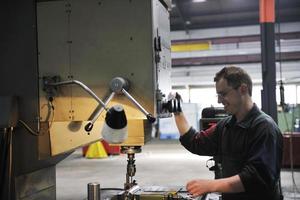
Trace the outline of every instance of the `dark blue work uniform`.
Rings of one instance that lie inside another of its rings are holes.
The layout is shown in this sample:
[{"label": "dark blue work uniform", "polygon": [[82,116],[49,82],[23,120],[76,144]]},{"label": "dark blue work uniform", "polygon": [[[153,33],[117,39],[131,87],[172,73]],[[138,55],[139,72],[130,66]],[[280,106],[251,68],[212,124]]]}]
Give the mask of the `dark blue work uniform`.
[{"label": "dark blue work uniform", "polygon": [[245,189],[244,193],[232,193],[222,194],[222,200],[247,200],[270,199],[274,200],[279,198],[278,185],[278,181],[280,177],[280,171],[282,160],[283,141],[282,134],[277,125],[270,116],[259,110],[255,103],[254,106],[241,122],[236,122],[235,116],[230,116],[219,121],[217,125],[205,131],[198,132],[192,128],[185,134],[180,137],[180,141],[183,146],[192,153],[200,155],[215,156],[219,157],[222,167],[221,173],[223,178],[239,175]]}]

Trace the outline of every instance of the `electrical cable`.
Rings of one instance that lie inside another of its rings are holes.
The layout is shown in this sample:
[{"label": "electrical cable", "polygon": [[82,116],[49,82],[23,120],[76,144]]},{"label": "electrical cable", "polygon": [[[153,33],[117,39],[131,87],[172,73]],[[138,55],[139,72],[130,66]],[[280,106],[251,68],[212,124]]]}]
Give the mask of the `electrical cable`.
[{"label": "electrical cable", "polygon": [[[0,149],[1,147],[0,156],[0,160],[2,164],[0,166],[0,186],[5,185],[7,180],[7,184],[6,188],[1,186],[0,191],[0,196],[1,200],[5,194],[7,199],[11,199],[12,184],[13,168],[13,127],[9,127],[9,128],[0,129]],[[35,136],[39,136],[43,135],[45,132],[43,132],[43,134],[40,133],[40,129],[38,127],[38,131],[35,131],[28,125],[22,120],[18,120],[19,123],[25,127],[26,130],[31,134]],[[52,123],[54,119],[54,110],[53,99],[49,99],[48,102],[48,108],[50,113],[49,115],[53,114],[52,115],[52,117],[50,121],[49,126],[46,132],[47,132],[48,132],[51,127]],[[7,194],[6,196],[5,191],[6,189]]]},{"label": "electrical cable", "polygon": [[49,125],[48,129],[44,131],[41,133],[39,126],[37,131],[36,131],[31,128],[25,121],[19,119],[18,122],[20,122],[21,126],[22,124],[23,126],[28,132],[29,133],[34,136],[41,136],[45,134],[45,133],[49,131],[53,123],[54,119],[54,109],[53,100],[49,100],[48,103],[49,111],[51,116],[51,112],[52,114],[52,115]]}]

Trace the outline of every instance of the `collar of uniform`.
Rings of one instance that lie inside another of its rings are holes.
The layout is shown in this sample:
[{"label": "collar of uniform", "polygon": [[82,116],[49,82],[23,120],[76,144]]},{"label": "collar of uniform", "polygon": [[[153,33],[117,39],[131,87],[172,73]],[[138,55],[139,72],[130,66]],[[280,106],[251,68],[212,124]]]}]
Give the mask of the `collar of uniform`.
[{"label": "collar of uniform", "polygon": [[251,122],[253,118],[254,115],[259,112],[259,110],[256,104],[254,103],[253,107],[252,108],[241,122],[237,123],[236,122],[236,118],[237,117],[233,116],[231,118],[226,124],[227,128],[229,126],[231,127],[235,125],[245,129],[250,127],[251,126]]}]

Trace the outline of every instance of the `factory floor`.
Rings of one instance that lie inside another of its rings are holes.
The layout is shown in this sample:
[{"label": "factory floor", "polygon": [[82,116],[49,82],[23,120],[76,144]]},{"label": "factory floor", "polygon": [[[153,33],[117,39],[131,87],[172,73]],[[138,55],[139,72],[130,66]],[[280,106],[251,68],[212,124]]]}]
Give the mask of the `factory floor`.
[{"label": "factory floor", "polygon": [[[135,154],[136,173],[135,178],[139,186],[145,187],[152,186],[159,186],[175,188],[184,187],[187,181],[195,178],[208,179],[213,179],[214,175],[213,172],[209,171],[206,166],[206,162],[210,157],[197,156],[190,153],[181,146],[177,140],[165,140],[153,139],[142,147],[142,152]],[[123,188],[125,180],[127,161],[127,155],[125,154],[110,156],[106,158],[98,159],[88,159],[82,156],[82,150],[78,149],[67,158],[58,164],[56,170],[57,196],[57,200],[80,200],[87,199],[87,184],[91,182],[99,182],[101,188]],[[281,173],[281,182],[285,200],[300,199],[300,169],[296,169],[292,174],[290,169],[283,169]],[[293,182],[294,175],[295,184]],[[297,188],[294,188],[296,183]]]}]

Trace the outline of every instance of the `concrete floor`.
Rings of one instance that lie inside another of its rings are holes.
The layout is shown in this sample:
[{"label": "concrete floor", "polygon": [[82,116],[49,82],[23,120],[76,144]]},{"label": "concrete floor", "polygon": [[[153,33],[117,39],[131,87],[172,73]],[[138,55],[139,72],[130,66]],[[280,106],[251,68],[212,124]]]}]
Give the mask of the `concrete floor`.
[{"label": "concrete floor", "polygon": [[[172,187],[176,188],[180,187],[184,187],[187,181],[195,178],[212,179],[215,175],[206,168],[206,162],[209,157],[198,156],[190,153],[181,146],[177,140],[161,140],[153,139],[144,146],[141,153],[136,154],[136,174],[135,179],[140,186],[157,186]],[[126,168],[127,162],[127,155],[112,156],[102,159],[85,159],[80,148],[67,158],[58,164],[56,169],[57,191],[57,200],[82,200],[87,198],[87,184],[91,182],[99,182],[102,188],[122,188],[125,181]],[[285,200],[296,199],[300,199],[300,192],[297,193],[292,180],[292,172],[288,169],[283,169],[281,175],[281,181],[284,194]],[[297,186],[300,190],[300,171],[298,168],[294,174],[294,179]]]}]

